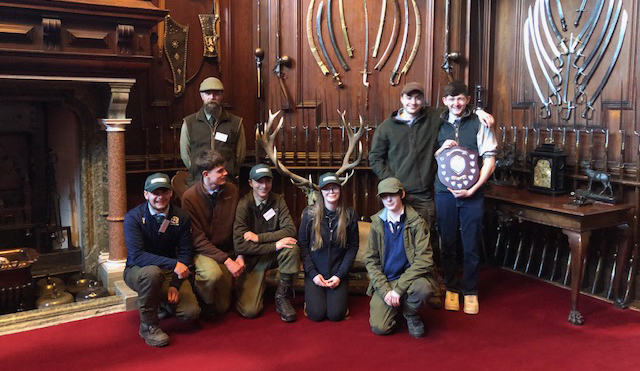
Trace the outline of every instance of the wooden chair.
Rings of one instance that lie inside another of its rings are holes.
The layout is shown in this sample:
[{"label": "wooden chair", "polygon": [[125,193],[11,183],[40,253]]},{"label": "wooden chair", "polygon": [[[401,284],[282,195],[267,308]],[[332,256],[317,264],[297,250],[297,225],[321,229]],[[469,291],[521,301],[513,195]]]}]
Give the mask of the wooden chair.
[{"label": "wooden chair", "polygon": [[181,200],[182,196],[187,189],[187,180],[189,173],[184,170],[179,170],[171,179],[171,183],[173,188],[174,194],[174,202],[177,206],[181,206]]}]

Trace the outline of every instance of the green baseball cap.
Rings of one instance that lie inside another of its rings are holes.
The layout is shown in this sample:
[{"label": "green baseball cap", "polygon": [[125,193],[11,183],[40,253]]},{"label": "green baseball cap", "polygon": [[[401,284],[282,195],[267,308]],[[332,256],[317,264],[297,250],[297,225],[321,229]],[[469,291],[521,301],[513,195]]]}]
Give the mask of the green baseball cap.
[{"label": "green baseball cap", "polygon": [[153,192],[157,189],[162,188],[172,189],[171,183],[170,179],[168,175],[163,173],[155,173],[149,176],[148,176],[145,182],[144,190],[149,192]]},{"label": "green baseball cap", "polygon": [[404,190],[402,183],[396,178],[390,177],[383,180],[379,182],[377,195],[379,196],[384,193],[395,194],[399,192]]},{"label": "green baseball cap", "polygon": [[264,164],[257,164],[251,168],[249,175],[249,178],[256,181],[264,177],[274,178],[273,177],[271,170],[268,165]]}]

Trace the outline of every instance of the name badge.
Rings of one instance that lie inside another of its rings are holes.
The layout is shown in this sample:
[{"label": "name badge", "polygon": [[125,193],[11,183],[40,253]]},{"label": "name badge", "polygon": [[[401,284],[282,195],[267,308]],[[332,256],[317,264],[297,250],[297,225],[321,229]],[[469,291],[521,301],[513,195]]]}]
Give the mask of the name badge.
[{"label": "name badge", "polygon": [[268,221],[276,215],[276,213],[273,208],[272,208],[263,214],[264,219],[267,221]]},{"label": "name badge", "polygon": [[170,221],[168,219],[164,219],[158,231],[160,233],[165,233],[167,229],[170,224]]},{"label": "name badge", "polygon": [[214,138],[215,140],[223,142],[227,142],[228,138],[228,134],[223,133],[219,132],[216,132]]}]

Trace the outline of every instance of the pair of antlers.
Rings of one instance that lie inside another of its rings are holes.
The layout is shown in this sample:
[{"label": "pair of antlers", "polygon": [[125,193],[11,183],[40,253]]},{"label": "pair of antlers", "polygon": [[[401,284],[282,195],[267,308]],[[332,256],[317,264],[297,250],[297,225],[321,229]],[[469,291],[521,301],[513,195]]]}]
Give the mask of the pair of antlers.
[{"label": "pair of antlers", "polygon": [[[283,125],[284,117],[280,117],[277,125],[271,134],[269,133],[281,111],[272,113],[270,109],[268,121],[264,125],[264,129],[262,133],[256,128],[256,139],[279,172],[284,175],[290,178],[293,184],[300,188],[306,193],[308,193],[319,190],[319,186],[312,181],[311,176],[307,179],[290,171],[278,158],[275,143],[276,138]],[[349,145],[343,159],[341,167],[335,172],[340,178],[343,186],[354,173],[354,169],[360,162],[362,158],[362,143],[360,143],[360,139],[364,131],[363,118],[359,117],[360,124],[358,130],[354,132],[352,126],[345,118],[346,111],[341,112],[337,110],[341,117],[342,125],[344,127],[349,139]],[[358,144],[357,155],[355,161],[350,162],[350,157]]]}]

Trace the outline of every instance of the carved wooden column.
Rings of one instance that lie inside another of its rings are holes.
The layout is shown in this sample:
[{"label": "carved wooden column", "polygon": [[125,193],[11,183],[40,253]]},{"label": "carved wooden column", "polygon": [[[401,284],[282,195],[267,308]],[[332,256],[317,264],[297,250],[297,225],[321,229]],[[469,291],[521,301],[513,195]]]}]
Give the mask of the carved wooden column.
[{"label": "carved wooden column", "polygon": [[111,96],[108,114],[108,118],[99,120],[106,127],[107,135],[108,167],[108,202],[109,206],[107,219],[108,223],[109,245],[108,259],[102,262],[103,269],[100,273],[103,283],[112,290],[114,281],[121,280],[127,256],[124,235],[123,221],[126,211],[125,147],[125,136],[126,126],[131,123],[131,119],[126,118],[126,108],[128,103],[130,90],[135,80],[124,80],[115,82],[109,82],[111,89]]}]

